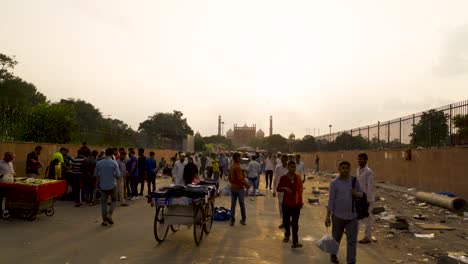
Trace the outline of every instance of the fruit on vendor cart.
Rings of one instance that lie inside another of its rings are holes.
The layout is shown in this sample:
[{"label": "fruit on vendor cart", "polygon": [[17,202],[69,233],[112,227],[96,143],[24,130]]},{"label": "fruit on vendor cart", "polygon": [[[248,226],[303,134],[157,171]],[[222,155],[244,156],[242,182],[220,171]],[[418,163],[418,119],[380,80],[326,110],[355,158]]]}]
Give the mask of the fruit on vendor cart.
[{"label": "fruit on vendor cart", "polygon": [[15,180],[15,184],[21,184],[31,186],[36,186],[48,184],[56,182],[58,182],[57,180],[43,179],[28,178],[26,179],[22,179],[18,180],[18,179]]}]

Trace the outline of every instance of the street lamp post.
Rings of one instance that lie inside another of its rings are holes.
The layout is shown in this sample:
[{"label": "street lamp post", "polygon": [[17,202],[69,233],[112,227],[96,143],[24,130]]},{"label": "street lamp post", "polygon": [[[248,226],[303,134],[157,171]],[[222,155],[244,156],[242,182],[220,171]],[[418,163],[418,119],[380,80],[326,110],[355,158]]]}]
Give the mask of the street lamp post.
[{"label": "street lamp post", "polygon": [[331,143],[332,139],[331,130],[332,126],[330,123],[329,128],[330,133],[328,134],[330,134],[330,138],[329,142]]}]

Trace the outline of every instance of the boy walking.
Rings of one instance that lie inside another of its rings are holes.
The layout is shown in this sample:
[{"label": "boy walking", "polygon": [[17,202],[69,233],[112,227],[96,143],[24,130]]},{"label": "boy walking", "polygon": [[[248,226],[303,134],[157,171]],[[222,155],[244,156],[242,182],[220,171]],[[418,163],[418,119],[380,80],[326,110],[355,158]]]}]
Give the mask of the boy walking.
[{"label": "boy walking", "polygon": [[284,194],[282,202],[283,220],[285,231],[285,237],[282,241],[286,243],[289,242],[289,238],[291,234],[290,226],[292,226],[292,231],[293,241],[292,248],[298,248],[302,247],[298,240],[298,223],[301,209],[303,205],[302,195],[303,189],[301,177],[296,171],[296,163],[293,161],[288,161],[288,174],[281,177],[278,185],[276,190],[279,192],[283,192]]},{"label": "boy walking", "polygon": [[[351,164],[347,161],[341,161],[338,169],[341,176],[335,178],[330,184],[329,201],[328,200],[327,215],[325,221],[325,226],[328,227],[332,224],[332,236],[339,244],[345,230],[346,231],[347,241],[347,263],[352,264],[356,263],[356,244],[358,232],[358,223],[356,210],[353,199],[362,197],[362,191],[358,180],[355,180],[355,188],[352,187],[353,177],[350,176],[350,170]],[[338,259],[336,255],[331,255],[330,259],[332,263],[339,263]]]}]

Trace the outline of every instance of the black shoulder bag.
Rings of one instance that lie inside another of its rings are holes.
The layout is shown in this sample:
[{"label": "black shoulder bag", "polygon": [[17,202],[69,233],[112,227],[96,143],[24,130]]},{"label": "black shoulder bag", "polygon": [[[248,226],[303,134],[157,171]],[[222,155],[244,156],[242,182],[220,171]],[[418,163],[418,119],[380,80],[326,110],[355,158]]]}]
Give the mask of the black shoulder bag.
[{"label": "black shoulder bag", "polygon": [[[363,219],[369,217],[369,204],[368,202],[366,193],[363,193],[362,197],[360,198],[353,198],[352,208],[352,212],[354,212],[354,208],[356,208],[357,215],[357,219]],[[352,189],[355,190],[356,181],[356,177],[352,177]]]}]

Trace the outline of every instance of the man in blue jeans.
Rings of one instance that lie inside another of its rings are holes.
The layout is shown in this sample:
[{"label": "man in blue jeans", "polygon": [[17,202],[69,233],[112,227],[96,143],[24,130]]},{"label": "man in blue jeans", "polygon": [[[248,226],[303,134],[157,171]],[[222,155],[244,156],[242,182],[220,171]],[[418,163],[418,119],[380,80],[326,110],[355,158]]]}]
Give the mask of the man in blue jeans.
[{"label": "man in blue jeans", "polygon": [[[113,225],[112,215],[116,204],[117,198],[116,179],[120,178],[121,176],[118,164],[113,158],[114,150],[111,148],[107,148],[105,152],[106,158],[97,162],[95,171],[95,175],[97,179],[98,186],[100,187],[101,193],[102,216],[103,220],[102,225],[107,226],[108,224]],[[111,199],[111,204],[109,209],[107,203],[109,196]]]},{"label": "man in blue jeans", "polygon": [[[327,215],[325,221],[325,225],[328,226],[332,225],[332,236],[339,244],[345,230],[346,231],[347,243],[347,263],[352,264],[356,263],[356,252],[358,229],[358,223],[356,210],[353,199],[362,197],[363,194],[358,180],[356,180],[355,188],[352,188],[353,177],[350,176],[350,163],[347,161],[342,161],[339,165],[338,171],[339,169],[340,176],[335,178],[330,184],[329,199],[327,210]],[[332,263],[339,263],[338,259],[336,255],[331,255],[330,259]]]},{"label": "man in blue jeans", "polygon": [[240,223],[245,226],[246,222],[246,215],[244,199],[245,193],[244,188],[248,188],[251,186],[245,181],[245,176],[240,166],[240,153],[237,152],[233,154],[233,163],[230,170],[231,195],[231,218],[230,225],[233,226],[235,222],[236,204],[238,199],[241,210],[241,219]]}]

